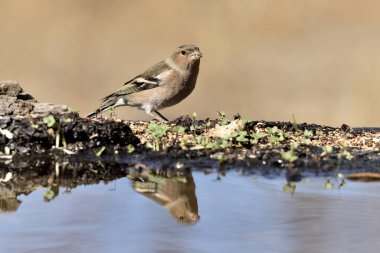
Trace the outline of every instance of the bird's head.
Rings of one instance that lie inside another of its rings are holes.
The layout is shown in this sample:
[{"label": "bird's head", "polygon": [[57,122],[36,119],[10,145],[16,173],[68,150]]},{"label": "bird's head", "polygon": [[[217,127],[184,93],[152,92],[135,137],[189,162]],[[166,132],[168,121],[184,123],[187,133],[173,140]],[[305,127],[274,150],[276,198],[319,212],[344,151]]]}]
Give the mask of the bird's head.
[{"label": "bird's head", "polygon": [[182,68],[184,69],[188,69],[195,65],[199,65],[200,59],[203,55],[200,51],[198,47],[194,45],[182,45],[184,46],[179,46],[173,54],[172,57],[173,61]]}]

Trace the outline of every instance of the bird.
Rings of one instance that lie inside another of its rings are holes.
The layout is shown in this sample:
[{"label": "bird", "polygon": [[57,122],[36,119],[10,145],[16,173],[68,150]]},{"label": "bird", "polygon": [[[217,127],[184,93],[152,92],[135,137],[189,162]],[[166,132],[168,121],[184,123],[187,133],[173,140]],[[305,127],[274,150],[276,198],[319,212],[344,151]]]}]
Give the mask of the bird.
[{"label": "bird", "polygon": [[166,59],[145,70],[143,73],[124,83],[124,85],[115,92],[107,96],[102,99],[102,105],[96,110],[86,117],[92,117],[98,114],[120,106],[129,106],[136,107],[162,122],[166,122],[169,120],[161,114],[158,110],[175,105],[182,101],[191,94],[195,87],[200,66],[200,60],[203,55],[198,47],[194,45],[183,45],[176,48],[176,50]]}]

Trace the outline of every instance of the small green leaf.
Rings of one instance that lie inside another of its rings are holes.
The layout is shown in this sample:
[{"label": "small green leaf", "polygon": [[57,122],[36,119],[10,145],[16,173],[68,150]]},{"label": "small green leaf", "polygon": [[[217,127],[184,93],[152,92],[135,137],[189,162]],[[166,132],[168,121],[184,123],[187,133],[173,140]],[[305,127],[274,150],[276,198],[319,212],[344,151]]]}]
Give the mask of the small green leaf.
[{"label": "small green leaf", "polygon": [[226,148],[230,146],[231,146],[231,144],[228,139],[220,138],[218,141],[220,147],[222,148]]},{"label": "small green leaf", "polygon": [[290,143],[290,147],[292,150],[296,150],[298,148],[299,144],[297,142],[293,141]]},{"label": "small green leaf", "polygon": [[323,131],[317,130],[316,133],[316,135],[323,136],[324,135]]},{"label": "small green leaf", "polygon": [[221,125],[225,125],[229,124],[229,121],[226,119],[224,119],[220,121],[219,124]]},{"label": "small green leaf", "polygon": [[226,117],[225,112],[221,111],[218,112],[219,116],[219,124],[222,125],[227,125],[229,122]]},{"label": "small green leaf", "polygon": [[308,138],[304,138],[300,141],[304,144],[309,145],[311,144],[311,140]]},{"label": "small green leaf", "polygon": [[50,128],[53,127],[56,122],[55,118],[53,117],[55,116],[50,115],[48,116],[43,118],[43,122]]},{"label": "small green leaf", "polygon": [[253,133],[249,136],[251,137],[255,140],[251,140],[251,142],[256,143],[258,143],[259,140],[262,136],[261,132],[258,131]]},{"label": "small green leaf", "polygon": [[203,145],[206,145],[207,143],[207,139],[203,136],[197,136],[195,137],[197,144]]},{"label": "small green leaf", "polygon": [[167,125],[163,124],[150,123],[148,127],[148,133],[154,138],[160,138],[164,136],[166,136],[168,128]]},{"label": "small green leaf", "polygon": [[247,142],[249,141],[247,137],[246,139],[247,131],[241,131],[237,134],[239,135],[236,137],[236,141],[241,142]]},{"label": "small green leaf", "polygon": [[333,147],[331,146],[327,146],[329,145],[322,147],[323,152],[327,153],[328,154],[332,153],[333,151]]},{"label": "small green leaf", "polygon": [[216,149],[218,147],[217,143],[213,142],[208,142],[205,147],[207,149]]},{"label": "small green leaf", "polygon": [[268,133],[273,134],[275,134],[277,132],[278,128],[279,127],[275,126],[271,128],[267,128]]},{"label": "small green leaf", "polygon": [[185,132],[185,128],[181,126],[176,126],[172,128],[172,131],[178,134],[183,134]]},{"label": "small green leaf", "polygon": [[293,150],[292,150],[285,152],[281,152],[281,155],[283,159],[291,163],[297,160],[298,158],[297,154],[296,156]]},{"label": "small green leaf", "polygon": [[312,137],[314,135],[312,130],[310,131],[305,129],[304,134],[305,137]]}]

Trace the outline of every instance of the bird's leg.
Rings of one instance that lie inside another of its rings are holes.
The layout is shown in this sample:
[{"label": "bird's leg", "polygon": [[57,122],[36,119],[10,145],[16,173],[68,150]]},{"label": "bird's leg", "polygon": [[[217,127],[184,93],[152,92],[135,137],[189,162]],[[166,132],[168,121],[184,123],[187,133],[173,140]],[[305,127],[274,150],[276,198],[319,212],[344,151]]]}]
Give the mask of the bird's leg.
[{"label": "bird's leg", "polygon": [[101,118],[99,119],[103,119],[103,116],[100,110],[99,109],[97,110],[95,116],[96,114],[95,118],[97,119]]},{"label": "bird's leg", "polygon": [[100,109],[103,105],[103,103],[101,103],[99,107],[95,112],[95,118],[98,119],[98,115],[101,116],[99,118],[102,119],[103,117],[102,116],[101,109]]},{"label": "bird's leg", "polygon": [[160,113],[156,110],[153,111],[149,112],[148,113],[148,114],[158,119],[159,121],[163,122],[167,122],[170,121],[166,118]]},{"label": "bird's leg", "polygon": [[169,120],[156,110],[152,111],[159,117],[157,118],[161,118],[159,119],[164,122],[168,122]]},{"label": "bird's leg", "polygon": [[111,111],[110,116],[113,120],[117,119],[117,115],[115,111],[115,107],[113,105],[110,109]]}]

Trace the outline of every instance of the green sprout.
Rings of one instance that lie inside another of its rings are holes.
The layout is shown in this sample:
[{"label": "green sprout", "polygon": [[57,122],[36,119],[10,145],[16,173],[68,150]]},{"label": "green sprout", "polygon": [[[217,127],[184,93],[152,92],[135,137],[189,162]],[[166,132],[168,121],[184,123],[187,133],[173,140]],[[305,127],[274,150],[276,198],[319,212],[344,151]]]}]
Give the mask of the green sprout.
[{"label": "green sprout", "polygon": [[275,126],[271,128],[267,128],[267,130],[270,135],[268,137],[267,135],[267,140],[272,143],[276,144],[284,140],[284,134],[282,130],[279,130],[277,126]]},{"label": "green sprout", "polygon": [[226,148],[231,146],[231,143],[229,139],[223,138],[219,138],[217,141],[218,146],[221,148]]},{"label": "green sprout", "polygon": [[326,156],[327,154],[331,154],[333,151],[333,147],[328,145],[322,147],[323,153],[322,151],[321,156]]},{"label": "green sprout", "polygon": [[168,127],[167,125],[163,124],[150,123],[148,127],[148,134],[153,137],[154,142],[153,149],[157,151],[161,149],[161,138],[167,135]]},{"label": "green sprout", "polygon": [[291,150],[296,150],[299,146],[299,144],[297,142],[293,141],[291,141],[290,146]]},{"label": "green sprout", "polygon": [[316,130],[316,135],[321,136],[325,135],[324,134],[324,132],[320,130]]},{"label": "green sprout", "polygon": [[61,126],[56,120],[53,115],[50,115],[43,118],[43,122],[48,126],[46,127],[53,128],[51,129],[55,130],[55,147],[58,148],[59,148],[61,140],[61,136],[62,138],[62,144],[65,149],[67,146],[67,144],[64,136],[61,132]]},{"label": "green sprout", "polygon": [[313,131],[312,130],[310,131],[306,129],[305,130],[303,135],[306,137],[310,137],[309,138],[313,136]]},{"label": "green sprout", "polygon": [[208,141],[206,137],[202,136],[196,136],[195,139],[197,144],[204,146],[208,143]]},{"label": "green sprout", "polygon": [[218,112],[219,116],[219,124],[222,125],[227,125],[229,123],[226,117],[225,112],[221,111]]},{"label": "green sprout", "polygon": [[49,116],[43,118],[43,122],[50,128],[51,128],[55,125],[56,121],[53,115],[49,115]]},{"label": "green sprout", "polygon": [[181,139],[180,144],[179,142],[179,146],[182,150],[186,150],[187,148],[187,144],[188,138],[187,136],[183,136]]},{"label": "green sprout", "polygon": [[299,127],[298,129],[298,123],[297,122],[294,114],[292,114],[292,125],[295,131],[298,131]]},{"label": "green sprout", "polygon": [[310,131],[306,129],[303,134],[304,137],[301,140],[302,143],[308,145],[312,144],[311,143],[311,139],[309,138],[313,137],[314,134],[312,130]]},{"label": "green sprout", "polygon": [[163,124],[150,123],[148,127],[148,132],[152,137],[156,138],[160,138],[166,136],[168,128],[167,125]]},{"label": "green sprout", "polygon": [[298,158],[299,157],[295,154],[294,150],[290,150],[286,152],[284,151],[282,151],[281,154],[282,158],[290,163],[291,163],[297,160]]},{"label": "green sprout", "polygon": [[236,141],[241,142],[248,142],[249,140],[250,139],[246,138],[247,134],[247,131],[240,131],[237,133],[236,140]]},{"label": "green sprout", "polygon": [[253,138],[250,142],[253,144],[254,144],[258,143],[261,137],[263,136],[261,132],[259,131],[253,133],[249,136]]},{"label": "green sprout", "polygon": [[172,128],[172,132],[174,132],[176,134],[174,143],[177,143],[178,141],[179,135],[183,135],[185,132],[185,128],[181,126],[176,126]]},{"label": "green sprout", "polygon": [[353,156],[348,150],[349,143],[347,141],[343,141],[340,146],[340,151],[339,149],[338,158],[340,162],[342,159],[343,158],[347,158],[345,159],[350,160],[354,157]]},{"label": "green sprout", "polygon": [[217,142],[208,142],[205,147],[207,149],[213,149],[214,150],[218,148],[219,146]]},{"label": "green sprout", "polygon": [[172,131],[178,135],[184,134],[185,130],[185,128],[181,126],[176,126],[172,128]]},{"label": "green sprout", "polygon": [[278,128],[279,127],[275,126],[271,128],[267,128],[268,133],[274,135],[278,130]]},{"label": "green sprout", "polygon": [[307,138],[303,138],[302,137],[301,142],[306,145],[310,145],[311,143],[311,139]]}]

